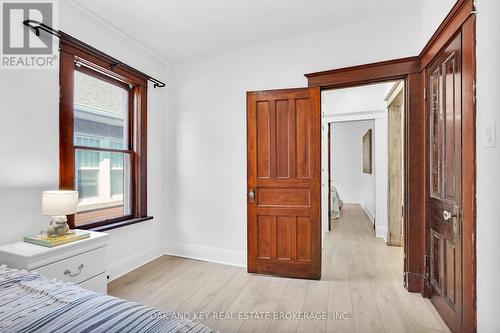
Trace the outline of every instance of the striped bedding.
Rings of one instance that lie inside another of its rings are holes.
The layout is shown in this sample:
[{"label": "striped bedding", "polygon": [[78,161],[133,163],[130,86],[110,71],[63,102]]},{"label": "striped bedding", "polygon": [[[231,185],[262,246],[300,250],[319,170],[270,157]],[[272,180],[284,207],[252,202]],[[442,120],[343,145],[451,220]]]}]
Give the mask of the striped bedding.
[{"label": "striped bedding", "polygon": [[179,332],[202,333],[214,331],[203,325],[192,321],[172,318],[169,314],[152,309],[140,304],[86,290],[74,284],[69,284],[43,278],[37,273],[15,270],[2,265],[0,269],[0,332],[167,332]]},{"label": "striped bedding", "polygon": [[337,189],[334,185],[331,188],[330,205],[331,209],[330,216],[331,218],[336,219],[340,218],[340,211],[343,205],[343,201],[341,199]]}]

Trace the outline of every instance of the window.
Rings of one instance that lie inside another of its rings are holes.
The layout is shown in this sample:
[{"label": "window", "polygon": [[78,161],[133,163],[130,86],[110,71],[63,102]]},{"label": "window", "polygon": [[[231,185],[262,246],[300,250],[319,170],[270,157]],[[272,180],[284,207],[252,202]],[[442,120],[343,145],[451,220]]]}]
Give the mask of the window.
[{"label": "window", "polygon": [[[79,205],[74,224],[78,226],[106,219],[131,216],[131,167],[130,162],[133,152],[129,151],[128,137],[129,129],[128,116],[129,93],[130,87],[119,82],[104,81],[95,73],[89,74],[81,71],[78,64],[74,72],[74,93],[73,110],[74,128],[75,156],[76,160],[75,181],[79,194]],[[100,147],[99,151],[91,150]]]},{"label": "window", "polygon": [[149,219],[146,209],[146,113],[147,79],[128,69],[124,69],[110,62],[99,53],[93,53],[91,49],[82,48],[81,44],[74,45],[71,41],[61,40],[60,84],[61,88],[60,113],[60,188],[65,189],[76,189],[80,193],[77,213],[69,219],[70,225],[78,228],[104,230]]}]

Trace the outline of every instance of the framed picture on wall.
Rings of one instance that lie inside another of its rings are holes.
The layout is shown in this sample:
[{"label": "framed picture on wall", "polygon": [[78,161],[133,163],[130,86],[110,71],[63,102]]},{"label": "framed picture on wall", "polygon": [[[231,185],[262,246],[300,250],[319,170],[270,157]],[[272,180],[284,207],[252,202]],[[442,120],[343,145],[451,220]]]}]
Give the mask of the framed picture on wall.
[{"label": "framed picture on wall", "polygon": [[370,128],[364,135],[362,140],[363,152],[363,173],[372,174],[372,131]]}]

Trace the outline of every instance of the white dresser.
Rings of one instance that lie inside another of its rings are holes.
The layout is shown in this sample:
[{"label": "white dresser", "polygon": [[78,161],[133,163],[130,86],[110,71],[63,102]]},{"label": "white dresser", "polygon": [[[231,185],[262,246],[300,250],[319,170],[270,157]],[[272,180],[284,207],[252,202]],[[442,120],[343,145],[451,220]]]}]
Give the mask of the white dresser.
[{"label": "white dresser", "polygon": [[5,264],[10,267],[32,271],[37,271],[43,276],[50,279],[57,279],[66,282],[71,282],[78,284],[84,288],[105,294],[107,293],[106,254],[106,250],[108,238],[108,234],[100,232],[91,232],[90,238],[50,248],[28,243],[22,241],[2,246],[0,246],[0,264]]}]

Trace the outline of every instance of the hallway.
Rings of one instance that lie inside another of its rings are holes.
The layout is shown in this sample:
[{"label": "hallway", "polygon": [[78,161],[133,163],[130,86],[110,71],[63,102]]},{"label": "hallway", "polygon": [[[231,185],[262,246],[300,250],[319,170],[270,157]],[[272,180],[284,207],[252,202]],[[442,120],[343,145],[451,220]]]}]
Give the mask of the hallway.
[{"label": "hallway", "polygon": [[[340,218],[332,220],[332,231],[326,234],[323,252],[323,273],[322,280],[330,281],[333,288],[345,294],[343,306],[353,312],[356,332],[445,332],[449,331],[429,301],[417,294],[409,293],[405,290],[402,284],[403,274],[403,248],[387,246],[381,238],[375,238],[373,225],[361,207],[356,204],[345,204]],[[342,306],[335,304],[333,308],[338,312]]]},{"label": "hallway", "polygon": [[[303,280],[248,274],[244,268],[170,256],[163,256],[110,283],[108,287],[108,294],[143,303],[167,311],[195,314],[206,313],[208,318],[193,318],[223,332],[364,332],[368,333],[387,332],[439,333],[448,331],[429,301],[416,294],[407,293],[402,286],[402,248],[386,246],[383,240],[373,237],[373,225],[359,205],[345,204],[340,219],[332,220],[332,231],[325,236],[325,246],[323,250],[323,274],[321,280]],[[296,313],[327,313],[331,318],[340,315],[345,319],[317,320],[302,319],[283,320],[270,320],[259,318],[251,320],[239,319],[238,314],[265,313],[273,314],[278,312],[287,314]],[[215,312],[224,314],[224,318],[213,318]]]}]

